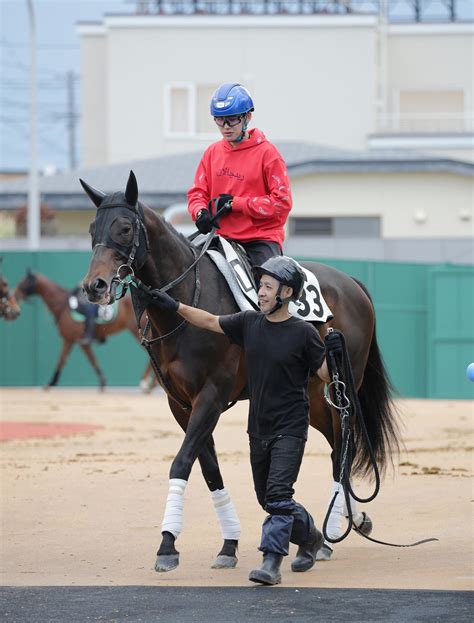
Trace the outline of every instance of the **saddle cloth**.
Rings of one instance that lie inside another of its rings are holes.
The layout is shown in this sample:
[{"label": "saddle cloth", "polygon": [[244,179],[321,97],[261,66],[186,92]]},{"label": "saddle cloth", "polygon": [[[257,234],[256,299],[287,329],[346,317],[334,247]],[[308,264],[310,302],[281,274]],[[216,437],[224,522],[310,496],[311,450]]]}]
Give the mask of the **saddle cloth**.
[{"label": "saddle cloth", "polygon": [[[240,257],[231,244],[220,236],[219,241],[225,255],[215,249],[208,249],[207,253],[226,280],[241,311],[250,310],[258,310],[258,296],[253,282],[250,278]],[[297,304],[292,301],[289,306],[289,312],[294,316],[307,321],[324,323],[333,318],[333,314],[326,303],[322,294],[317,277],[311,272],[300,266],[305,275],[305,283],[303,293]]]}]

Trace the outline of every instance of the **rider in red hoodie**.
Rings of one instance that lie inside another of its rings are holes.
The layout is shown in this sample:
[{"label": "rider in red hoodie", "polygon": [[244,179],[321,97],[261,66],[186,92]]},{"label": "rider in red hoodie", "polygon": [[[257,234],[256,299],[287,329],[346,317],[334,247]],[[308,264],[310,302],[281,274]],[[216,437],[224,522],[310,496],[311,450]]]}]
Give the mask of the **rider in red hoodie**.
[{"label": "rider in red hoodie", "polygon": [[219,223],[218,233],[225,238],[235,240],[245,248],[253,265],[260,265],[273,255],[281,255],[285,223],[292,205],[290,183],[286,166],[276,147],[266,140],[265,135],[258,129],[248,129],[254,107],[249,92],[238,83],[224,83],[214,94],[211,101],[211,113],[224,139],[209,146],[202,157],[197,169],[193,185],[188,192],[188,209],[200,232],[205,234],[212,230],[211,217],[218,210],[225,208]]}]

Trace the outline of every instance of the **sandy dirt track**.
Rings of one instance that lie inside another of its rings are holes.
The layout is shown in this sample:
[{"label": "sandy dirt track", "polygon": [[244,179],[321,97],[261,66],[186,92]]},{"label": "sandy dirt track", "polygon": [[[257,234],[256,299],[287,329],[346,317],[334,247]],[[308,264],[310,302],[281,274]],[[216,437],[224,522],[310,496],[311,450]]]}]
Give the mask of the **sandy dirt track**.
[{"label": "sandy dirt track", "polygon": [[[2,421],[89,424],[103,426],[101,430],[64,437],[11,440],[1,443],[1,580],[3,585],[24,586],[82,585],[247,586],[249,570],[260,564],[261,556],[257,549],[264,512],[258,507],[252,487],[245,427],[247,403],[239,404],[221,417],[215,436],[223,476],[243,524],[238,567],[233,570],[214,570],[210,568],[222,542],[209,494],[196,463],[186,493],[183,532],[176,543],[182,557],[179,568],[167,574],[157,574],[153,569],[167,490],[169,465],[183,438],[162,394],[146,396],[130,390],[110,390],[103,395],[92,389],[59,389],[48,392],[34,388],[1,388],[0,405]],[[473,552],[472,433],[473,403],[465,401],[406,401],[398,402],[404,426],[405,447],[394,473],[387,476],[377,499],[364,508],[374,520],[374,538],[404,544],[435,536],[439,541],[404,550],[372,544],[354,533],[336,547],[332,561],[318,563],[309,573],[295,574],[289,570],[295,547],[283,564],[283,587],[471,589]],[[295,497],[309,508],[320,525],[324,519],[331,483],[329,448],[319,432],[311,431]],[[369,492],[366,484],[360,491]]]}]

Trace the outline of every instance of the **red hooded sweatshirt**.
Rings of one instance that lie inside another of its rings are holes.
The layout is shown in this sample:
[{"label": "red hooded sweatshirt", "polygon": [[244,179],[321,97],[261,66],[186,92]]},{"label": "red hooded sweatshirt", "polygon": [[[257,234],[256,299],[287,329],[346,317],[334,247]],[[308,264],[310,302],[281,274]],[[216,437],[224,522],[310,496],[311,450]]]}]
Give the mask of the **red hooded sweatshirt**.
[{"label": "red hooded sweatshirt", "polygon": [[224,139],[208,146],[198,166],[193,185],[188,192],[188,209],[194,221],[198,210],[208,207],[208,202],[213,198],[218,197],[220,193],[233,195],[232,212],[221,218],[218,233],[224,237],[246,242],[257,240],[267,240],[276,242],[282,245],[284,238],[284,226],[292,205],[290,183],[286,166],[277,148],[267,141],[263,133],[256,128],[249,131],[250,138],[233,147]]}]

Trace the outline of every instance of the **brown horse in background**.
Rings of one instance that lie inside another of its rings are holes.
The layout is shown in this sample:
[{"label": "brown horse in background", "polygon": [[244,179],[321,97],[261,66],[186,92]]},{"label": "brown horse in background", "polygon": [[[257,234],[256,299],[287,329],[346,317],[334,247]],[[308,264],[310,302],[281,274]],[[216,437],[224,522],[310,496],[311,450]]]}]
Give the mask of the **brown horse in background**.
[{"label": "brown horse in background", "polygon": [[[0,317],[1,317],[8,321],[16,320],[20,314],[20,308],[13,293],[9,289],[8,281],[4,275],[0,272]],[[0,266],[4,259],[0,258]]]},{"label": "brown horse in background", "polygon": [[[84,323],[74,319],[69,308],[69,299],[71,292],[40,273],[29,272],[16,286],[14,293],[18,301],[22,301],[32,295],[37,295],[41,297],[55,319],[57,327],[63,341],[61,353],[52,377],[46,388],[55,386],[58,382],[62,371],[69,355],[74,345],[78,343],[98,376],[101,391],[105,388],[106,382],[105,377],[98,363],[90,344],[82,344],[78,341],[83,337],[84,329]],[[108,323],[96,325],[95,339],[99,342],[103,342],[106,338],[117,333],[127,330],[139,341],[138,329],[130,298],[126,297],[120,300],[116,317]],[[148,374],[150,366],[149,364],[144,376]]]}]

